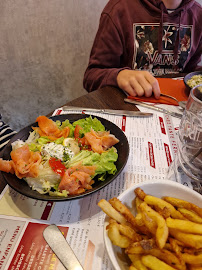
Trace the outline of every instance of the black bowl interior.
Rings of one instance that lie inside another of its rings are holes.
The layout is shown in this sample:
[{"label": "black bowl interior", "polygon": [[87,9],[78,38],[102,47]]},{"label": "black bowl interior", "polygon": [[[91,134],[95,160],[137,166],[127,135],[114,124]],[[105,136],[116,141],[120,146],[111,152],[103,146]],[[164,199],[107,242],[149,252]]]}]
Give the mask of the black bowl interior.
[{"label": "black bowl interior", "polygon": [[[119,143],[115,145],[118,155],[118,159],[116,163],[117,171],[115,175],[108,175],[105,181],[97,181],[93,184],[93,188],[79,195],[70,195],[67,197],[52,196],[45,194],[41,194],[36,191],[32,190],[28,185],[23,179],[18,179],[15,175],[8,173],[2,172],[3,177],[10,187],[16,191],[28,197],[35,199],[46,201],[64,201],[81,198],[101,189],[107,185],[111,182],[118,176],[125,166],[128,159],[129,153],[129,146],[128,141],[125,135],[121,129],[113,123],[105,119],[96,116],[95,117],[101,121],[101,123],[105,126],[106,130],[110,130],[110,133],[115,135],[119,139]],[[33,123],[20,131],[14,136],[12,138],[5,148],[3,152],[3,159],[10,160],[10,153],[12,148],[11,143],[19,139],[24,140],[28,138],[30,130],[32,132],[32,126],[37,126],[37,123]],[[64,115],[60,115],[51,117],[49,117],[55,121],[58,120],[63,121],[68,119],[71,123],[79,119],[89,117],[89,115],[85,114],[68,114]]]}]

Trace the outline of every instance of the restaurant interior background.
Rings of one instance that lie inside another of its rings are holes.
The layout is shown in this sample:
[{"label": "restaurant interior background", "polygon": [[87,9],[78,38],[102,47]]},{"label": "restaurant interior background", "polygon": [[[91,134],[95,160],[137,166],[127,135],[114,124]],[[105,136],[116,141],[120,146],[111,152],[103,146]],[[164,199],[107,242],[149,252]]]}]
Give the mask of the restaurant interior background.
[{"label": "restaurant interior background", "polygon": [[[56,108],[86,93],[82,86],[83,75],[87,65],[90,51],[97,29],[101,12],[108,0],[87,0],[83,1],[73,0],[17,0],[7,0],[0,3],[0,112],[6,122],[10,124],[12,128],[18,131],[22,128],[34,122],[38,115],[48,114]],[[201,5],[202,0],[197,0]]]}]

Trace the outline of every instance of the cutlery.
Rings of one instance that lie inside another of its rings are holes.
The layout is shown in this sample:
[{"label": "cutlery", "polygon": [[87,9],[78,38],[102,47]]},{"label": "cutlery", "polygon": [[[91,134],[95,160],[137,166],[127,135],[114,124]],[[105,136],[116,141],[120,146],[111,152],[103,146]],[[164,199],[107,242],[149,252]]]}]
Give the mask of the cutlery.
[{"label": "cutlery", "polygon": [[181,119],[182,115],[182,114],[170,111],[159,107],[155,107],[154,105],[150,105],[146,103],[130,99],[126,99],[128,98],[124,99],[125,102],[130,103],[137,105],[139,105],[150,109],[155,110],[159,112],[160,112],[171,115],[171,116],[176,117]]},{"label": "cutlery", "polygon": [[186,107],[187,101],[179,101],[179,106],[184,110]]},{"label": "cutlery", "polygon": [[165,94],[162,93],[159,95],[170,98],[174,100],[178,103],[179,107],[184,110],[186,107],[186,105],[187,101],[178,101],[175,97]]},{"label": "cutlery", "polygon": [[43,234],[43,236],[46,241],[52,250],[67,270],[84,270],[65,238],[57,226],[53,224],[54,225],[50,225],[44,229]]},{"label": "cutlery", "polygon": [[140,117],[146,117],[154,115],[152,113],[148,113],[137,111],[120,110],[104,109],[85,108],[79,107],[69,106],[65,106],[61,108],[65,111],[76,110],[90,112],[104,113],[109,114],[116,115],[120,115]]}]

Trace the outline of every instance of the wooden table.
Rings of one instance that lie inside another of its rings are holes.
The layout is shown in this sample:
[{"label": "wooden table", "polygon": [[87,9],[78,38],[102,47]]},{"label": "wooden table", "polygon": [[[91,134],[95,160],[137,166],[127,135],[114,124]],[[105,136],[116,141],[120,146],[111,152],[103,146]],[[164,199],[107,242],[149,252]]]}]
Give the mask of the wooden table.
[{"label": "wooden table", "polygon": [[126,96],[123,91],[117,88],[108,86],[103,88],[102,88],[87,94],[65,104],[66,105],[81,107],[91,108],[108,109],[115,109],[132,110],[137,111],[138,109],[134,105],[127,103],[123,101]]}]

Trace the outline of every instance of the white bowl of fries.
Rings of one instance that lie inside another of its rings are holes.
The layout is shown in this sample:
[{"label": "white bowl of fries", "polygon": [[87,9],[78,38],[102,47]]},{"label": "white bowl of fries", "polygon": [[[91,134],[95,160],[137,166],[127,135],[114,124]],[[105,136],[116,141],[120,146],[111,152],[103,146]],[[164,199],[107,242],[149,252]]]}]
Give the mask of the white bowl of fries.
[{"label": "white bowl of fries", "polygon": [[113,265],[116,270],[145,270],[149,269],[158,270],[170,270],[174,269],[185,270],[202,269],[202,196],[198,193],[178,183],[168,180],[163,180],[140,183],[125,191],[117,198],[110,199],[109,202],[103,199],[97,204],[106,214],[104,226],[104,239],[107,252]]}]

